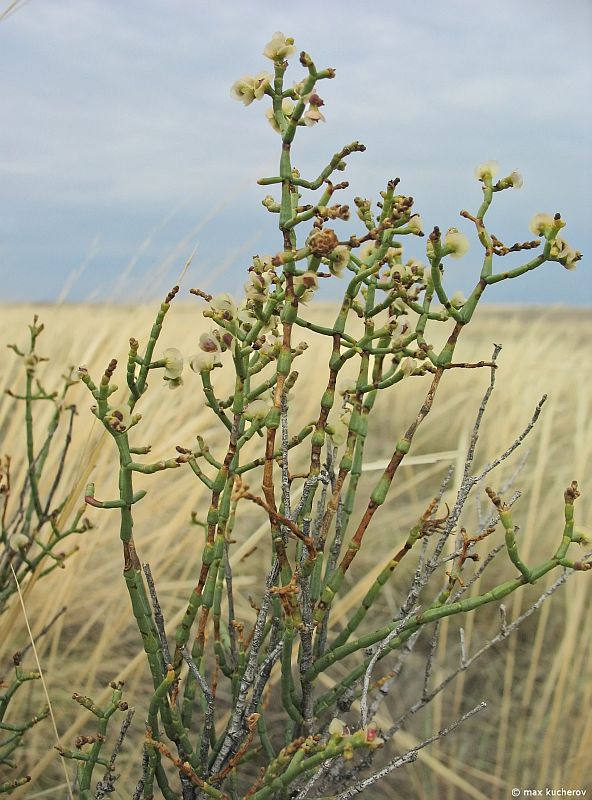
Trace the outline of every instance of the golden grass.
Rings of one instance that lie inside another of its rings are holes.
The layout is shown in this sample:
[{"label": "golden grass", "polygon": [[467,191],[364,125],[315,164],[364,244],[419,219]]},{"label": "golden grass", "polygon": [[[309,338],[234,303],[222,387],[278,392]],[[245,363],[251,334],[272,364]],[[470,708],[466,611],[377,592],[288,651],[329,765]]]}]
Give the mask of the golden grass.
[{"label": "golden grass", "polygon": [[[420,721],[416,721],[394,741],[400,751],[485,698],[490,707],[453,736],[428,751],[373,796],[390,797],[394,786],[404,796],[423,798],[506,798],[511,786],[587,786],[592,729],[588,712],[592,691],[589,575],[579,575],[498,651],[460,678]],[[590,488],[586,483],[592,450],[592,377],[586,368],[592,321],[584,311],[548,308],[521,310],[483,308],[460,344],[459,359],[489,358],[494,340],[503,344],[496,389],[479,440],[477,460],[481,464],[503,450],[524,427],[543,391],[550,395],[540,421],[527,443],[532,455],[515,485],[525,493],[515,510],[525,560],[540,561],[555,547],[562,528],[563,490],[575,477],[584,490],[576,508],[577,521],[589,520]],[[148,678],[122,580],[117,513],[94,510],[89,514],[97,528],[76,540],[79,550],[69,559],[65,570],[22,588],[34,631],[40,630],[63,604],[69,611],[38,645],[63,744],[70,747],[75,734],[91,732],[92,719],[68,698],[73,691],[105,699],[109,680],[126,679],[125,698],[139,707],[134,726],[141,735],[143,686]],[[185,470],[156,476],[140,476],[137,487],[148,489],[148,498],[137,506],[136,536],[141,558],[151,564],[170,631],[179,619],[200,552],[200,529],[190,525],[190,512],[204,510],[204,487]],[[129,336],[145,339],[154,315],[154,307],[73,306],[47,307],[3,307],[0,319],[0,342],[26,342],[26,326],[37,312],[46,326],[38,351],[52,359],[45,369],[48,389],[67,365],[86,364],[97,377],[112,357],[125,358]],[[440,462],[403,466],[392,496],[368,534],[368,546],[359,556],[349,588],[334,609],[338,620],[346,617],[424,507],[442,478],[446,465]],[[152,443],[154,459],[170,456],[176,444],[191,446],[197,433],[208,436],[215,448],[224,442],[212,413],[203,404],[196,376],[188,375],[183,389],[172,393],[157,381],[142,402],[141,444]],[[489,376],[488,370],[446,374],[446,386],[415,441],[414,454],[462,450]],[[92,477],[98,498],[112,498],[115,488],[111,443],[93,421],[84,387],[74,388],[80,414],[74,444],[66,469],[65,485],[75,487],[67,513],[80,504],[85,483]],[[370,432],[368,461],[388,458],[393,443],[414,416],[425,381],[409,378],[377,404],[375,427]],[[256,588],[266,559],[264,514],[253,508],[235,534],[236,586],[241,598],[239,612],[247,622],[253,618],[246,596]],[[21,764],[35,779],[13,796],[29,797],[59,780],[58,759],[45,726],[31,730]],[[177,345],[187,356],[195,352],[198,334],[208,326],[195,306],[179,304],[168,315],[159,349]],[[300,392],[301,405],[292,411],[298,420],[311,420],[326,371],[326,352],[317,345],[302,357],[298,371],[314,391]],[[0,397],[0,449],[13,455],[16,466],[23,449],[22,409],[3,393]],[[25,628],[17,602],[0,621],[1,663],[7,667],[10,653],[25,643]],[[468,651],[495,632],[496,614],[486,612],[463,619]],[[138,775],[137,761],[122,759],[116,797],[129,797]],[[20,380],[16,358],[7,353],[0,363],[0,391]],[[440,649],[443,656],[457,651],[458,623],[442,625]],[[392,614],[405,588],[395,581],[383,591],[380,610]],[[537,594],[537,588],[514,596],[508,606],[508,619],[517,616]],[[405,699],[394,693],[379,719],[386,726],[402,712]],[[12,712],[32,713],[44,703],[36,692],[33,700]],[[309,314],[328,323],[330,308],[322,306]],[[362,489],[371,487],[377,473],[367,472],[361,480]],[[508,475],[520,459],[520,454],[500,474]],[[502,478],[494,473],[489,482],[497,488]],[[507,579],[510,567],[497,568]],[[312,340],[307,331],[298,338]]]}]

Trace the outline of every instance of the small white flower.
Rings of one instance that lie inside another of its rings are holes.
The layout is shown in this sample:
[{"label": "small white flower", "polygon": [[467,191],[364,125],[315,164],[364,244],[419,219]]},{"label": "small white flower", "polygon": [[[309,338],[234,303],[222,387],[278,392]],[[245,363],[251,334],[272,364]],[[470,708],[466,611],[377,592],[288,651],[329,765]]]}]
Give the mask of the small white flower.
[{"label": "small white flower", "polygon": [[20,549],[25,547],[29,542],[29,537],[22,533],[15,533],[10,536],[8,541],[8,545],[11,550],[15,552]]},{"label": "small white flower", "polygon": [[285,37],[283,33],[278,31],[274,33],[271,39],[264,48],[263,55],[273,61],[283,61],[295,53],[296,49],[294,45],[294,39],[289,37]]},{"label": "small white flower", "polygon": [[236,303],[231,295],[227,293],[221,293],[214,296],[210,302],[210,306],[213,310],[221,312],[230,319],[236,317],[238,309]]},{"label": "small white flower", "polygon": [[521,188],[523,185],[523,178],[520,172],[515,170],[510,173],[507,179],[511,184],[515,188]]},{"label": "small white flower", "polygon": [[254,271],[249,272],[248,280],[244,285],[245,294],[247,299],[254,302],[262,303],[266,301],[268,293],[268,286],[271,280],[271,276],[267,273],[261,275]]},{"label": "small white flower", "polygon": [[460,232],[455,228],[449,228],[444,238],[444,245],[449,254],[454,258],[460,258],[469,250],[469,242],[466,236]]},{"label": "small white flower", "polygon": [[458,309],[462,307],[466,302],[466,298],[461,291],[456,291],[450,298],[450,303],[454,308]]},{"label": "small white flower", "polygon": [[192,357],[190,362],[190,366],[193,371],[197,373],[206,372],[213,370],[215,366],[221,363],[218,352],[206,351],[202,351]]},{"label": "small white flower", "polygon": [[267,73],[263,72],[254,77],[250,76],[244,76],[235,82],[231,88],[231,93],[234,98],[240,101],[246,106],[250,105],[255,100],[261,99],[270,83],[272,77]]},{"label": "small white flower", "polygon": [[555,223],[553,216],[542,212],[535,215],[530,222],[529,227],[532,232],[536,235],[546,235],[553,227]]},{"label": "small white flower", "polygon": [[270,410],[270,404],[265,399],[259,398],[250,402],[244,411],[244,415],[247,420],[262,420],[267,416]]},{"label": "small white flower", "polygon": [[494,160],[489,160],[479,165],[475,170],[475,177],[479,180],[483,181],[487,178],[494,178],[499,172],[500,167],[498,162]]},{"label": "small white flower", "polygon": [[167,380],[175,380],[181,377],[183,366],[183,357],[180,351],[176,348],[168,348],[162,353],[162,358],[165,362],[164,371],[164,378]]}]

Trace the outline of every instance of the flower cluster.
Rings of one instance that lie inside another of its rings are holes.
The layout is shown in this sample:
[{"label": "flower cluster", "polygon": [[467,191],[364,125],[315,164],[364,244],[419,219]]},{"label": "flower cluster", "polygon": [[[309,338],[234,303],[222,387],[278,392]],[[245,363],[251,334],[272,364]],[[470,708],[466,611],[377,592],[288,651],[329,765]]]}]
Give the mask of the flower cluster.
[{"label": "flower cluster", "polygon": [[[265,115],[272,128],[278,133],[283,134],[295,108],[295,101],[300,103],[300,111],[295,124],[311,127],[326,120],[321,110],[325,101],[312,89],[306,90],[307,83],[303,81],[294,84],[292,90],[279,97],[275,95],[271,85],[272,77],[268,72],[261,72],[257,76],[245,75],[231,86],[231,95],[246,106],[268,94],[273,98],[277,98],[277,103],[266,110]],[[296,51],[293,38],[285,36],[282,32],[276,32],[263,50],[263,55],[274,63],[277,68],[284,69],[288,60]]]}]

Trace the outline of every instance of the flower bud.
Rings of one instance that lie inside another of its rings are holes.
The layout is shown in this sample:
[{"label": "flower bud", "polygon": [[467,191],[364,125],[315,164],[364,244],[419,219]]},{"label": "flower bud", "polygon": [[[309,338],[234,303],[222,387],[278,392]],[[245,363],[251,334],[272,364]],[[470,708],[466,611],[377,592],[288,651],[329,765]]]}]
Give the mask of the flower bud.
[{"label": "flower bud", "polygon": [[125,403],[109,410],[105,416],[105,421],[112,429],[118,433],[122,433],[128,430],[134,421],[129,408]]},{"label": "flower bud", "polygon": [[219,343],[212,332],[200,334],[199,342],[199,346],[202,351],[209,353],[218,353],[220,349]]}]

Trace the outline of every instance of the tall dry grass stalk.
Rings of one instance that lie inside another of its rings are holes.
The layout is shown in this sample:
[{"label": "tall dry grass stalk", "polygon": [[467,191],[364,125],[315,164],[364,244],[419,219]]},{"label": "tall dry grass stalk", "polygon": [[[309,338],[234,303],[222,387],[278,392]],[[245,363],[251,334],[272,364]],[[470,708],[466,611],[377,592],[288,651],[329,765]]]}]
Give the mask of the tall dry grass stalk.
[{"label": "tall dry grass stalk", "polygon": [[[397,735],[394,743],[404,750],[461,712],[460,699],[490,701],[487,715],[465,723],[464,735],[446,739],[431,751],[422,750],[418,762],[396,773],[390,787],[374,788],[373,797],[392,797],[393,786],[402,796],[488,799],[505,798],[510,787],[556,783],[587,787],[592,730],[588,713],[592,684],[589,584],[572,580],[567,592],[559,592],[509,640],[468,673],[462,673],[425,716]],[[505,309],[481,308],[468,339],[460,345],[459,359],[473,360],[489,350],[492,336],[503,343],[497,389],[479,440],[477,461],[483,464],[507,446],[524,426],[543,391],[550,396],[529,447],[533,450],[514,483],[525,495],[516,505],[523,555],[551,548],[562,523],[562,490],[574,478],[589,475],[592,449],[592,376],[586,366],[592,323],[586,313],[562,309]],[[30,581],[23,590],[34,632],[41,630],[64,604],[68,609],[38,646],[62,742],[68,743],[88,725],[87,714],[69,700],[73,690],[104,701],[110,692],[100,690],[112,680],[125,680],[127,700],[138,703],[146,694],[146,665],[128,611],[128,601],[120,575],[122,564],[115,517],[96,514],[97,528],[76,541],[78,550],[66,560],[65,567],[36,585]],[[190,588],[189,570],[197,546],[190,516],[206,498],[200,483],[164,473],[154,490],[158,501],[138,506],[136,523],[144,560],[150,562],[169,629],[173,631],[184,610],[184,599]],[[113,355],[125,359],[123,346],[129,337],[149,328],[154,309],[142,307],[60,306],[38,310],[48,331],[39,348],[56,365],[86,363],[96,374]],[[401,545],[397,537],[414,523],[441,481],[447,463],[420,458],[406,467],[381,519],[370,534],[375,545],[362,552],[348,588],[335,607],[335,619],[344,619],[376,578],[380,565],[371,559],[380,550],[380,562]],[[196,393],[171,393],[163,386],[144,398],[145,438],[153,443],[154,458],[167,457],[177,444],[189,444],[200,432],[212,435],[210,413]],[[436,449],[453,454],[462,449],[486,382],[465,373],[447,375],[448,391],[417,436],[414,454]],[[88,398],[81,389],[75,398],[81,412],[71,457],[66,465],[65,484],[73,487],[69,509],[80,504],[86,482],[92,479],[106,496],[114,488],[104,449],[105,435],[87,411]],[[266,557],[257,547],[266,529],[264,513],[253,509],[232,557],[242,566],[235,583],[241,619],[253,619],[248,597],[265,573]],[[34,780],[13,795],[28,798],[64,780],[47,726],[38,725],[29,734],[22,767]],[[381,437],[369,438],[368,462],[387,457],[390,440],[414,415],[425,381],[408,381],[379,408]],[[5,356],[0,362],[0,410],[2,450],[17,455],[23,451],[22,411],[2,392],[17,380],[15,360]],[[193,307],[178,305],[167,321],[160,346],[174,345],[190,352],[206,322]],[[1,660],[6,666],[13,650],[26,644],[26,628],[17,602],[0,620]],[[34,309],[21,305],[1,310],[0,342],[7,342],[24,335]],[[458,652],[458,622],[444,620],[440,626],[434,680],[445,675],[446,654]],[[137,777],[137,763],[123,749],[114,797],[129,798]],[[317,348],[302,355],[301,371],[315,385],[324,360]],[[466,652],[476,651],[485,634],[470,615],[463,620]],[[376,720],[387,729],[405,707],[394,692]],[[509,623],[538,595],[526,592],[511,597],[506,613]],[[25,716],[44,702],[34,691],[12,710]],[[313,417],[312,391],[310,404],[293,410],[296,425]],[[386,586],[380,605],[397,609],[396,590]],[[578,518],[589,519],[589,497],[583,491]],[[330,309],[319,307],[311,315],[324,324]],[[499,622],[490,613],[488,635],[494,635]],[[516,470],[519,455],[504,468],[507,476]],[[15,481],[26,466],[15,461]],[[558,764],[568,765],[569,774],[558,774]]]}]

